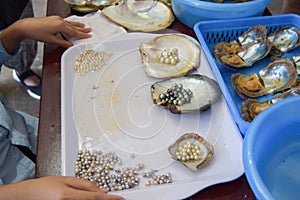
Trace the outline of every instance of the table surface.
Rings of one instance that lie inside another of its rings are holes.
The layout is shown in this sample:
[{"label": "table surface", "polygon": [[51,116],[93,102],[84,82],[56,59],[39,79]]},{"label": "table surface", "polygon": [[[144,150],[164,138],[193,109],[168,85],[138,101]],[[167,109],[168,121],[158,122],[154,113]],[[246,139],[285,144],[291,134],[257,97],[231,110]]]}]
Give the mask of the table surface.
[{"label": "table surface", "polygon": [[[61,57],[65,50],[65,49],[49,44],[45,44],[44,51],[42,82],[42,91],[40,109],[40,114],[37,159],[36,177],[42,177],[52,175],[61,175],[61,94],[61,84],[60,77],[61,79],[60,69]],[[214,185],[202,190],[187,199],[193,200],[201,199],[220,199],[224,200],[229,199],[256,199],[246,179],[245,175],[243,175],[235,180],[230,182]],[[47,15],[58,15],[62,17],[66,17],[72,14],[76,14],[70,8],[63,0],[48,0],[47,11]],[[188,28],[177,20],[168,28],[194,37],[196,37],[192,29]]]}]

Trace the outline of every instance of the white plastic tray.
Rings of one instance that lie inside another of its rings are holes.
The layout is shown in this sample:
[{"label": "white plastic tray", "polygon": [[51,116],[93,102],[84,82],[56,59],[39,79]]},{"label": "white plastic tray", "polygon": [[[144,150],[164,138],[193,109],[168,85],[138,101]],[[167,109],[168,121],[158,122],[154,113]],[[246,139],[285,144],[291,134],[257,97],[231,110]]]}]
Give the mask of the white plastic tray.
[{"label": "white plastic tray", "polygon": [[[183,199],[211,185],[236,179],[244,172],[242,161],[242,139],[223,97],[213,105],[209,111],[202,113],[179,115],[172,114],[167,110],[154,105],[151,98],[150,85],[159,80],[147,76],[142,65],[138,49],[141,42],[147,42],[158,36],[157,34],[141,33],[123,33],[98,43],[77,45],[67,50],[62,57],[61,79],[62,106],[62,175],[74,176],[74,164],[78,150],[84,148],[91,150],[114,151],[122,158],[123,166],[133,166],[137,163],[145,163],[145,171],[152,169],[158,170],[157,174],[172,173],[173,183],[153,186],[146,186],[142,179],[140,185],[136,188],[113,193],[123,196],[127,199]],[[189,170],[177,161],[173,161],[166,148],[182,135],[188,132],[198,133],[213,145],[215,150],[214,158],[209,165],[195,173]],[[100,51],[110,51],[112,55],[105,66],[99,70],[79,77],[73,69],[74,65],[74,58],[88,48]],[[201,55],[201,66],[195,73],[202,74],[212,78],[212,73],[203,52]]]}]

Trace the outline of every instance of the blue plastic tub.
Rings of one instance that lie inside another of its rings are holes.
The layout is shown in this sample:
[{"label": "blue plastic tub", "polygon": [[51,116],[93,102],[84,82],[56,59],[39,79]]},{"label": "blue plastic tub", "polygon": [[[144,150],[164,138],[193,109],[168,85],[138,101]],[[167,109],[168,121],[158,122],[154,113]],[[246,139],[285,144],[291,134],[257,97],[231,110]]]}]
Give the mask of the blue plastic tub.
[{"label": "blue plastic tub", "polygon": [[281,101],[268,108],[254,119],[253,124],[250,125],[243,143],[243,160],[245,172],[249,184],[258,200],[272,200],[279,199],[298,200],[300,196],[300,175],[299,171],[300,163],[300,116],[299,111],[300,101],[300,97],[288,97],[285,101]]},{"label": "blue plastic tub", "polygon": [[[250,123],[245,121],[242,117],[240,107],[244,100],[236,92],[231,83],[231,76],[237,72],[249,75],[254,72],[258,72],[262,68],[266,67],[270,62],[270,56],[268,56],[253,65],[252,67],[239,69],[235,71],[229,69],[215,60],[214,56],[212,54],[212,48],[216,43],[224,41],[228,42],[234,40],[249,28],[249,27],[260,24],[266,26],[269,34],[284,26],[292,26],[300,28],[300,18],[298,15],[290,14],[285,14],[286,15],[263,16],[248,18],[229,20],[218,20],[199,22],[194,26],[194,30],[210,65],[213,73],[221,88],[234,119],[237,124],[242,135],[245,134]],[[300,46],[282,56],[283,57],[287,57],[291,59],[293,55],[300,54]],[[257,98],[260,102],[271,99],[273,96],[268,95]]]},{"label": "blue plastic tub", "polygon": [[184,24],[191,28],[198,22],[201,21],[210,20],[227,19],[242,18],[247,17],[258,16],[262,15],[264,11],[267,6],[272,0],[255,0],[247,2],[241,3],[219,3],[197,0],[172,0],[172,9],[176,17]]}]

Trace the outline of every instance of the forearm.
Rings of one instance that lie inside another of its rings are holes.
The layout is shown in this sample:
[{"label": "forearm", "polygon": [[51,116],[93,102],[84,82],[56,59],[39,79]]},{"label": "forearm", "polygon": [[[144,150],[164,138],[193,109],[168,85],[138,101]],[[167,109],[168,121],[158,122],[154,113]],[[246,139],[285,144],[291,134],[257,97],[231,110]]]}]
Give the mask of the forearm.
[{"label": "forearm", "polygon": [[29,192],[26,184],[28,182],[26,181],[22,182],[16,183],[0,186],[0,200],[13,200],[20,199],[24,200],[28,199],[32,199],[35,197],[31,196],[30,190]]},{"label": "forearm", "polygon": [[16,22],[1,32],[0,37],[0,41],[1,41],[3,46],[8,53],[11,54],[13,53],[18,46],[19,44],[24,38],[25,37],[23,33],[22,26],[22,21],[18,21]]}]

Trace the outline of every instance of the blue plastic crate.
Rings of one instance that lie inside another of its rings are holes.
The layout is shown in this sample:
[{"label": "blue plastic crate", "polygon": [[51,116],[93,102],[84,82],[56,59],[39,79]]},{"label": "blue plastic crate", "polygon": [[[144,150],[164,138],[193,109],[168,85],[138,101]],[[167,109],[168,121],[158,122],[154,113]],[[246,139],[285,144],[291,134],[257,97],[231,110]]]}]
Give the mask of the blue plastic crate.
[{"label": "blue plastic crate", "polygon": [[[234,40],[249,28],[252,26],[260,24],[266,26],[269,34],[284,26],[293,26],[300,29],[300,19],[299,15],[289,14],[282,15],[265,16],[227,20],[220,20],[206,21],[195,23],[194,30],[206,56],[211,67],[213,73],[221,88],[234,119],[237,124],[242,135],[245,134],[250,123],[244,120],[241,115],[241,105],[245,99],[242,99],[236,92],[231,83],[231,76],[237,72],[249,75],[254,72],[258,72],[262,68],[266,67],[270,62],[270,56],[267,57],[255,63],[252,67],[233,70],[229,69],[215,59],[212,53],[212,48],[216,43],[225,41],[228,42]],[[291,60],[293,55],[300,54],[300,47],[299,47],[281,56],[290,58]],[[272,98],[274,96],[266,95],[256,99],[261,102]]]}]

